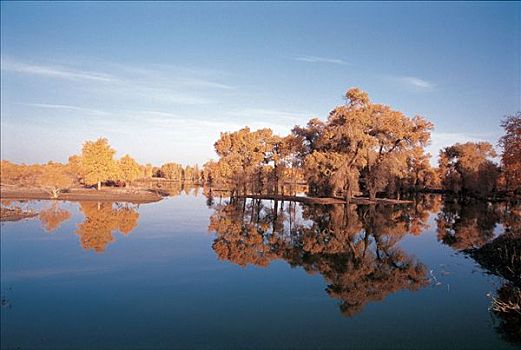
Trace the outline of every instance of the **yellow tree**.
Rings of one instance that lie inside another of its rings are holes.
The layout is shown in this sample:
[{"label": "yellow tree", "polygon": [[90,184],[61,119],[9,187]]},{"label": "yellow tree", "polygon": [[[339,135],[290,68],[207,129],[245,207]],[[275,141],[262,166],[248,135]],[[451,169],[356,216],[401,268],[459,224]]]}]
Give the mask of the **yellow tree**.
[{"label": "yellow tree", "polygon": [[521,110],[514,115],[507,116],[501,125],[505,130],[505,135],[501,137],[499,144],[503,147],[502,162],[505,182],[507,190],[517,191],[521,190]]},{"label": "yellow tree", "polygon": [[85,142],[82,149],[81,162],[81,167],[84,177],[85,185],[96,185],[98,190],[101,189],[101,183],[114,178],[114,176],[117,171],[117,165],[113,158],[116,151],[109,146],[107,138],[99,138],[98,140]]},{"label": "yellow tree", "polygon": [[321,195],[334,195],[338,192],[342,192],[346,198],[351,197],[352,193],[358,190],[359,178],[363,176],[363,183],[371,198],[375,197],[377,192],[385,188],[393,177],[400,177],[405,172],[407,156],[414,148],[425,146],[429,141],[432,124],[421,117],[409,118],[385,105],[373,104],[366,93],[357,88],[347,90],[346,97],[347,103],[337,107],[330,112],[328,120],[324,123],[312,118],[307,128],[295,127],[292,132],[302,140],[303,146],[301,150],[311,193]]},{"label": "yellow tree", "polygon": [[440,151],[439,169],[444,188],[455,193],[475,193],[483,195],[487,194],[494,190],[498,174],[498,170],[496,166],[490,158],[495,157],[496,153],[492,145],[487,142],[469,142],[462,144],[457,143]]},{"label": "yellow tree", "polygon": [[439,183],[437,174],[430,164],[429,158],[432,156],[428,153],[425,153],[423,148],[419,147],[415,147],[407,156],[407,185],[412,190],[417,190],[436,187]]},{"label": "yellow tree", "polygon": [[36,184],[42,188],[50,194],[52,199],[57,199],[60,192],[70,187],[74,184],[74,175],[69,172],[68,167],[62,164],[50,162],[42,167],[42,171],[36,179]]},{"label": "yellow tree", "polygon": [[162,165],[160,169],[160,173],[161,177],[172,180],[182,181],[183,177],[183,169],[182,165],[175,163],[166,163]]},{"label": "yellow tree", "polygon": [[151,178],[153,175],[153,167],[150,163],[146,163],[148,164],[141,166],[141,173],[142,177],[147,178]]},{"label": "yellow tree", "polygon": [[221,133],[220,139],[214,144],[216,153],[220,156],[218,164],[219,172],[227,181],[234,193],[238,194],[241,189],[246,195],[248,183],[254,185],[256,175],[261,174],[257,171],[260,166],[268,161],[268,153],[270,149],[270,140],[273,135],[271,129],[261,129],[253,132],[247,127],[235,132],[231,132]]},{"label": "yellow tree", "polygon": [[131,157],[129,155],[125,155],[119,160],[118,165],[119,165],[118,170],[118,177],[125,182],[125,187],[127,187],[141,175],[141,168],[139,164]]},{"label": "yellow tree", "polygon": [[77,155],[73,155],[68,158],[68,164],[69,169],[76,177],[79,182],[83,181],[84,176],[82,171],[81,164],[81,156]]}]

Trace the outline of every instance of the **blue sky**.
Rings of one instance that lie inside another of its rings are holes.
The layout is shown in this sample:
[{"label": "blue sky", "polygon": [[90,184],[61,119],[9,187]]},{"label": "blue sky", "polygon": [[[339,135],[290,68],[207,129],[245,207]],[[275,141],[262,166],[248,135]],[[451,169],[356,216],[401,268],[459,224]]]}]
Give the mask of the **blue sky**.
[{"label": "blue sky", "polygon": [[502,133],[499,123],[503,116],[521,110],[521,6],[519,2],[462,3],[388,2],[199,3],[139,3],[101,2],[79,3],[1,2],[1,157],[18,162],[66,161],[69,155],[79,153],[83,140],[107,137],[120,156],[128,152],[139,161],[159,165],[170,160],[186,164],[202,163],[215,156],[212,146],[221,131],[231,131],[247,125],[252,128],[271,127],[276,133],[285,134],[296,124],[304,124],[312,117],[326,118],[331,108],[343,102],[342,97],[347,88],[357,86],[368,92],[373,101],[388,104],[410,116],[423,115],[436,125],[430,151],[437,154],[440,147],[469,140],[484,140],[495,144]]}]

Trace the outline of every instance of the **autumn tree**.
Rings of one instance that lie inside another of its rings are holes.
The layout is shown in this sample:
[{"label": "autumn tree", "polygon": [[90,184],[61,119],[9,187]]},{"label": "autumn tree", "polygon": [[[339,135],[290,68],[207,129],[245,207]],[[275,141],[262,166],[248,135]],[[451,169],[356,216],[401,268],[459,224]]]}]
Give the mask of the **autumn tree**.
[{"label": "autumn tree", "polygon": [[221,133],[219,140],[215,144],[215,150],[220,158],[218,162],[219,172],[222,177],[225,178],[233,193],[238,194],[241,189],[244,195],[248,192],[248,185],[252,186],[250,191],[255,192],[255,184],[259,185],[259,175],[263,173],[258,171],[260,166],[264,165],[268,162],[267,155],[270,149],[270,140],[273,135],[271,129],[261,129],[253,132],[247,127],[238,131]]},{"label": "autumn tree", "polygon": [[179,164],[171,162],[163,164],[159,170],[159,176],[167,179],[172,180],[182,181],[183,179],[183,166]]},{"label": "autumn tree", "polygon": [[84,176],[81,163],[81,156],[79,155],[73,155],[68,158],[68,162],[67,164],[71,173],[75,175],[78,182],[82,183],[84,179]]},{"label": "autumn tree", "polygon": [[139,164],[131,157],[129,155],[125,155],[119,160],[118,165],[118,179],[125,181],[125,187],[127,187],[134,181],[140,177],[141,173],[141,168]]},{"label": "autumn tree", "polygon": [[501,156],[501,160],[504,180],[506,189],[519,192],[521,189],[521,110],[514,115],[507,116],[503,121],[501,125],[505,131],[505,135],[500,138],[499,145],[503,148],[503,152]]},{"label": "autumn tree", "polygon": [[203,165],[203,176],[205,183],[213,187],[216,186],[218,187],[227,181],[222,173],[221,175],[221,170],[218,162],[211,160]]},{"label": "autumn tree", "polygon": [[84,176],[85,185],[96,185],[98,190],[101,189],[101,184],[106,181],[114,179],[117,172],[117,164],[113,158],[116,151],[109,146],[107,138],[99,138],[98,140],[85,142],[82,149],[81,160],[81,170]]},{"label": "autumn tree", "polygon": [[430,164],[430,159],[431,155],[429,153],[425,153],[424,149],[420,147],[416,147],[407,154],[406,186],[410,189],[416,191],[424,189],[430,189],[437,188],[440,184],[438,173]]},{"label": "autumn tree", "polygon": [[50,194],[52,199],[57,199],[60,192],[70,187],[74,184],[74,175],[70,172],[69,168],[65,165],[58,163],[49,162],[41,168],[43,169],[36,180],[36,184],[42,188]]},{"label": "autumn tree", "polygon": [[430,140],[431,123],[419,116],[409,118],[385,105],[373,104],[366,93],[354,87],[346,92],[346,104],[337,107],[330,112],[328,119],[325,123],[313,118],[306,128],[297,127],[293,129],[293,133],[302,140],[302,158],[311,193],[317,195],[335,195],[342,192],[346,199],[359,189],[359,183],[363,184],[371,199],[375,199],[376,193],[386,188],[392,176],[403,177],[407,166],[407,154],[418,148],[424,147]]},{"label": "autumn tree", "polygon": [[491,159],[496,156],[496,152],[491,144],[487,142],[468,142],[463,144],[457,143],[440,151],[439,164],[439,169],[443,187],[448,190],[457,194],[476,194],[483,196],[492,192],[495,188],[499,171],[497,167]]},{"label": "autumn tree", "polygon": [[141,177],[145,178],[149,178],[153,177],[153,166],[149,163],[146,164],[141,166]]},{"label": "autumn tree", "polygon": [[294,135],[290,135],[283,137],[276,135],[272,135],[267,142],[266,162],[272,167],[268,167],[268,182],[273,193],[278,194],[280,187],[284,192],[284,182],[288,180],[293,187],[297,179],[298,173],[296,169],[300,164],[298,153],[301,148],[300,140]]}]

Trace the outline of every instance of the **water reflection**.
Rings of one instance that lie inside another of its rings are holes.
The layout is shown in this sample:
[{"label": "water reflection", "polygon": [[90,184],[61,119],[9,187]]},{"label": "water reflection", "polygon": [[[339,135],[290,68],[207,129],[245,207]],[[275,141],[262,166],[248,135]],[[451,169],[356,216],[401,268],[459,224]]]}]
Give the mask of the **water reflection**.
[{"label": "water reflection", "polygon": [[[139,216],[137,205],[127,203],[107,202],[79,201],[79,207],[80,211],[83,215],[83,221],[77,225],[77,229],[74,233],[79,236],[81,245],[84,250],[92,250],[99,253],[104,252],[109,244],[116,240],[113,235],[114,231],[118,231],[124,235],[127,235],[137,227]],[[72,212],[61,207],[61,203],[57,201],[52,201],[44,204],[37,216],[44,231],[50,233],[58,229],[63,223],[72,218]],[[28,211],[29,202],[22,202],[2,201],[2,207],[11,207],[18,208]]]},{"label": "water reflection", "polygon": [[212,246],[219,259],[227,260],[242,266],[251,265],[266,266],[275,259],[283,259],[292,266],[301,266],[310,274],[320,273],[327,283],[326,291],[330,296],[340,301],[340,311],[348,317],[360,312],[367,303],[383,300],[389,294],[405,289],[413,291],[428,285],[427,269],[423,264],[399,248],[398,243],[406,234],[418,234],[428,227],[429,212],[439,209],[439,198],[428,195],[411,206],[400,206],[378,205],[367,206],[345,205],[304,205],[293,203],[266,202],[259,200],[234,200],[213,206],[214,212],[210,219],[209,231],[217,234]]},{"label": "water reflection", "polygon": [[494,230],[500,218],[498,214],[497,207],[486,202],[480,201],[474,201],[467,203],[463,203],[456,201],[449,201],[444,203],[443,208],[438,214],[436,219],[437,223],[437,228],[438,240],[447,245],[457,250],[481,247],[494,237]]},{"label": "water reflection", "polygon": [[[224,349],[241,333],[245,336],[237,344],[251,344],[251,334],[263,334],[269,342],[280,348],[290,347],[302,337],[300,319],[322,339],[338,339],[338,343],[311,343],[310,347],[363,347],[362,342],[371,337],[370,348],[393,347],[411,348],[420,341],[437,347],[500,348],[509,346],[496,333],[515,346],[521,342],[521,313],[516,308],[521,302],[521,207],[496,203],[443,201],[440,196],[417,197],[413,204],[400,206],[306,205],[290,202],[229,200],[201,187],[212,211],[207,215],[203,197],[166,200],[140,212],[135,205],[116,203],[42,201],[38,202],[1,202],[5,205],[17,205],[27,210],[39,209],[39,223],[9,223],[2,227],[2,317],[12,323],[3,328],[3,341],[11,345],[23,338],[12,331],[19,329],[28,337],[53,322],[36,322],[51,314],[63,324],[74,315],[87,314],[93,321],[80,324],[86,330],[102,323],[104,329],[120,324],[111,334],[128,334],[126,320],[137,325],[128,342],[151,337],[145,347],[154,347],[159,339],[170,347],[174,342],[169,336],[173,333],[186,335],[184,346],[192,343],[199,334],[213,334],[215,342],[221,335]],[[264,275],[250,270],[239,271],[228,263],[220,264],[216,258],[242,266],[266,267],[276,260],[321,277],[312,280],[276,265]],[[451,288],[423,288],[429,285],[430,270],[444,265],[452,272],[442,282]],[[136,239],[132,245],[109,245],[135,231],[139,223],[142,234],[154,239]],[[258,311],[259,300],[276,287],[279,298],[264,298],[255,324],[249,316]],[[501,279],[487,278],[475,273],[474,261]],[[201,326],[198,310],[206,310],[205,323],[196,336],[189,331]],[[445,327],[447,319],[471,325],[463,328]],[[50,326],[40,334],[49,333],[54,346],[60,338]],[[421,290],[417,293],[388,298],[393,292]],[[234,331],[223,337],[222,323],[233,325]],[[122,289],[131,291],[116,301],[112,295]],[[337,303],[341,313],[331,309],[322,299]],[[91,334],[87,333],[77,337],[88,344]],[[81,254],[78,241],[83,249],[104,254]],[[487,310],[489,306],[495,321],[493,330]],[[282,329],[288,343],[277,342]],[[103,320],[98,318],[99,306],[105,311]],[[380,307],[368,308],[369,304],[381,301]],[[395,343],[399,339],[411,339],[411,343]],[[111,343],[109,332],[101,341]],[[360,317],[340,319],[339,314]],[[483,296],[491,291],[490,304]],[[317,282],[320,301],[315,302]],[[206,229],[216,233],[215,237],[206,234]],[[397,319],[391,330],[385,327]],[[57,232],[51,237],[43,232]],[[361,343],[348,343],[357,338]]]},{"label": "water reflection", "polygon": [[[470,201],[465,203],[457,202],[446,202],[437,217],[437,232],[439,240],[456,250],[463,252],[474,259],[481,267],[490,273],[502,278],[503,282],[492,298],[490,309],[492,313],[497,319],[496,331],[506,340],[512,343],[521,344],[521,205],[515,205],[508,203],[493,203]],[[498,223],[503,224],[504,232],[495,238],[495,228]]]},{"label": "water reflection", "polygon": [[60,208],[59,202],[52,202],[52,204],[46,208],[40,210],[38,217],[41,223],[43,229],[47,232],[52,232],[59,228],[61,224],[71,218],[72,215],[70,211]]},{"label": "water reflection", "polygon": [[75,233],[80,237],[81,246],[86,250],[93,250],[96,252],[104,252],[108,244],[114,242],[113,232],[117,230],[125,235],[129,234],[138,224],[139,214],[134,206],[130,204],[121,204],[109,202],[95,203],[97,202],[80,202],[80,211],[84,214],[85,218],[83,222],[79,224]]}]

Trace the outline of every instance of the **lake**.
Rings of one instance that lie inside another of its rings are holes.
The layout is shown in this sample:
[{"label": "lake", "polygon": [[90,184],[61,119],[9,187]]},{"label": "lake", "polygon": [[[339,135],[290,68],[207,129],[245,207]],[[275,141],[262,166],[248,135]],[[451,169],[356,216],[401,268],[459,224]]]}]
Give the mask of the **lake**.
[{"label": "lake", "polygon": [[443,202],[439,196],[427,196],[413,205],[389,206],[307,206],[302,204],[252,200],[231,202],[226,198],[207,198],[196,190],[154,203],[141,205],[116,203],[31,201],[16,204],[41,210],[40,217],[1,224],[1,349],[306,349],[511,349],[519,347],[500,319],[489,311],[491,298],[506,281],[489,273],[463,250],[484,245],[504,230],[496,208],[488,203],[462,205]]}]

